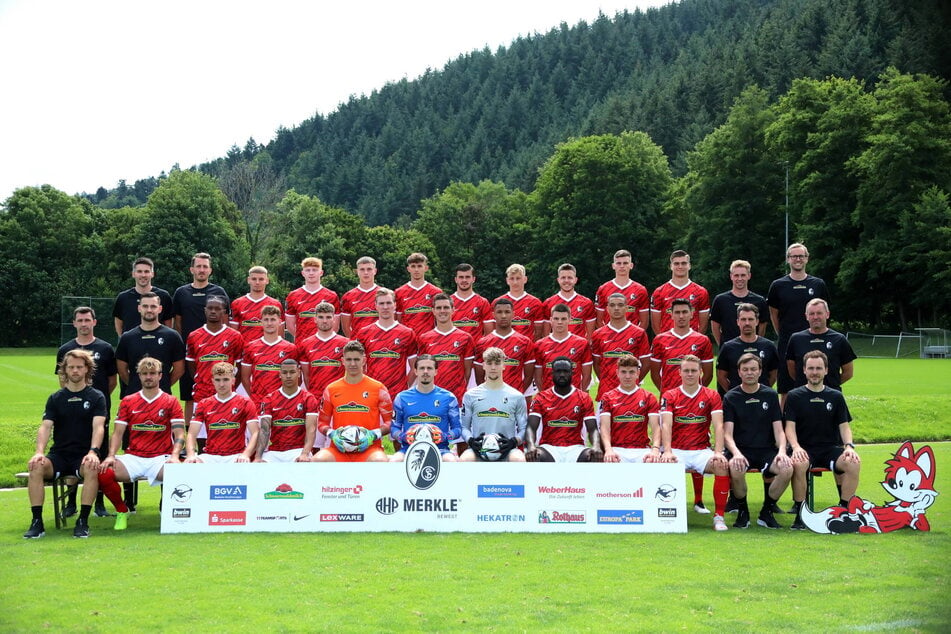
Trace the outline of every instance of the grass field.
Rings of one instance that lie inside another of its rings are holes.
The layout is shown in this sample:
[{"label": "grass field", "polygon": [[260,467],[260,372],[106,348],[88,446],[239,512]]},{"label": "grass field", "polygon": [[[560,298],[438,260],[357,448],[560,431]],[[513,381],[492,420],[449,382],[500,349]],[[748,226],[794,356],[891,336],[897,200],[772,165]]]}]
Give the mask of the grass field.
[{"label": "grass field", "polygon": [[[70,631],[453,631],[470,630],[572,632],[633,631],[946,632],[951,626],[947,589],[951,567],[951,477],[951,443],[935,444],[939,498],[928,514],[934,532],[839,536],[751,528],[719,534],[711,530],[709,517],[690,513],[687,535],[365,534],[242,534],[160,535],[156,491],[143,486],[140,510],[125,533],[114,533],[109,519],[91,518],[92,538],[74,541],[69,529],[56,532],[47,510],[47,536],[37,541],[19,538],[29,519],[25,489],[0,492],[0,585],[3,589],[0,632]],[[898,447],[894,445],[860,446],[865,466],[859,492],[876,503],[890,500],[880,486],[883,461]],[[817,506],[835,503],[835,490],[831,478],[817,480]],[[751,486],[751,507],[757,508],[763,498],[758,486]],[[778,516],[785,527],[792,517]]]},{"label": "grass field", "polygon": [[[754,528],[718,534],[711,531],[709,517],[690,513],[688,535],[310,534],[159,535],[158,492],[143,486],[140,510],[125,533],[111,532],[111,519],[91,518],[92,539],[72,540],[71,530],[55,531],[47,501],[47,537],[37,541],[20,539],[30,519],[25,488],[0,492],[0,597],[0,632],[129,630],[426,631],[490,630],[505,631],[874,631],[943,632],[951,629],[951,611],[947,598],[951,553],[948,525],[951,520],[951,443],[935,443],[939,498],[928,514],[932,533],[903,532],[881,536],[827,536]],[[858,440],[951,439],[948,389],[951,365],[940,361],[859,359],[856,379],[846,387]],[[0,395],[4,401],[0,481],[22,468],[33,450],[36,427],[47,395],[55,388],[51,350],[0,350]],[[878,503],[890,501],[881,487],[882,463],[898,445],[859,446],[864,465],[859,493]],[[829,477],[817,480],[817,506],[835,503],[835,486]],[[750,486],[751,508],[757,508],[762,498],[761,486]],[[787,527],[792,517],[780,515],[780,522]]]}]

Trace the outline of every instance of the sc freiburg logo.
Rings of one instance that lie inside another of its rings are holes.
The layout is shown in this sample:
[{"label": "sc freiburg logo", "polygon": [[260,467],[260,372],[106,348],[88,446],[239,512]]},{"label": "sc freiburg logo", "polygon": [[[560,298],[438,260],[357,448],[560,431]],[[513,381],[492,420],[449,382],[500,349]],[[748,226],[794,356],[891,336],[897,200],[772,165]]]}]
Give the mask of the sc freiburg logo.
[{"label": "sc freiburg logo", "polygon": [[412,486],[420,490],[430,489],[435,483],[440,473],[441,461],[440,453],[436,446],[429,440],[421,439],[413,443],[406,451],[405,465],[407,477]]}]

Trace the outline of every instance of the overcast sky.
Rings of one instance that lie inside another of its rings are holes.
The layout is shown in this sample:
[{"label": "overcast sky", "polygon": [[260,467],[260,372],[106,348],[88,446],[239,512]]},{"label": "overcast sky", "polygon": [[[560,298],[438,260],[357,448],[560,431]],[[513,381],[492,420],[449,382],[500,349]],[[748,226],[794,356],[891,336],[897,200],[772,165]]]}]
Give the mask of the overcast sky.
[{"label": "overcast sky", "polygon": [[449,0],[378,0],[322,1],[274,0],[270,2],[179,0],[0,0],[0,173],[0,202],[20,187],[47,183],[68,193],[86,192],[160,174],[176,163],[185,168],[224,155],[232,144],[243,146],[249,136],[264,144],[272,139],[278,126],[293,127],[316,113],[329,114],[352,95],[366,94],[390,81],[416,78],[428,68],[439,69],[460,54],[488,45],[493,51],[522,35],[545,32],[563,22],[593,21],[600,11],[611,18],[620,10],[665,5],[669,0],[488,0],[462,3]]}]

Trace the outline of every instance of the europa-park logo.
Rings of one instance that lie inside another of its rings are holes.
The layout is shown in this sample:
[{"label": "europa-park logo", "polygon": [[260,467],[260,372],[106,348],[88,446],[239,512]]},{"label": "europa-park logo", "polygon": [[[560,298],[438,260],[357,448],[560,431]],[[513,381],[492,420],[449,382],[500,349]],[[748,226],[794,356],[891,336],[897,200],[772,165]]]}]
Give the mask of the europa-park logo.
[{"label": "europa-park logo", "polygon": [[296,499],[303,499],[305,495],[301,492],[295,491],[289,484],[283,483],[276,487],[273,491],[266,492],[264,495],[264,499],[268,500],[277,499],[281,500]]}]

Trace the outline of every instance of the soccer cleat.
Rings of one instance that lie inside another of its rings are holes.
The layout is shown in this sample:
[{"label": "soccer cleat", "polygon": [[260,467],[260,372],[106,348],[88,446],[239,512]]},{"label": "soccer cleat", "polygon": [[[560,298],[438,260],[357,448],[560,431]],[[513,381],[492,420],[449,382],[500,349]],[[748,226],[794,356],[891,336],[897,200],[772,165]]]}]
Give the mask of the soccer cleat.
[{"label": "soccer cleat", "polygon": [[128,513],[117,512],[114,526],[114,530],[125,530],[127,527]]},{"label": "soccer cleat", "polygon": [[715,515],[713,519],[713,530],[720,532],[727,531],[728,528],[724,520],[723,516],[719,515]]},{"label": "soccer cleat", "polygon": [[27,531],[23,535],[24,538],[29,539],[35,539],[43,537],[45,533],[44,525],[42,519],[33,519]]},{"label": "soccer cleat", "polygon": [[710,512],[704,505],[702,501],[695,503],[694,507],[694,511],[699,514],[710,514]]},{"label": "soccer cleat", "polygon": [[769,508],[763,508],[760,512],[757,522],[758,525],[771,529],[779,529],[781,526],[774,517],[773,514]]},{"label": "soccer cleat", "polygon": [[[794,502],[792,506],[790,508],[786,513],[791,514],[797,514],[798,510],[797,503]],[[773,512],[776,513],[775,509]]]},{"label": "soccer cleat", "polygon": [[785,514],[786,512],[779,507],[778,503],[775,502],[774,501],[769,509],[771,513],[776,514]]},{"label": "soccer cleat", "polygon": [[737,512],[737,517],[735,522],[733,526],[736,528],[747,529],[750,525],[750,516],[748,508],[739,508]]},{"label": "soccer cleat", "polygon": [[735,513],[739,511],[740,507],[736,499],[731,491],[727,501],[725,509],[725,513]]},{"label": "soccer cleat", "polygon": [[86,520],[80,519],[76,522],[73,533],[74,538],[88,538],[90,533],[88,523]]},{"label": "soccer cleat", "polygon": [[798,514],[790,527],[790,530],[806,530],[807,526],[803,522],[800,516]]},{"label": "soccer cleat", "polygon": [[74,503],[70,503],[63,507],[62,511],[62,515],[61,515],[63,519],[67,519],[77,514],[77,508]]},{"label": "soccer cleat", "polygon": [[107,517],[111,516],[111,515],[104,506],[96,506],[94,510],[94,514],[98,517]]},{"label": "soccer cleat", "polygon": [[136,514],[136,508],[135,504],[130,501],[125,501],[128,511],[129,514]]}]

